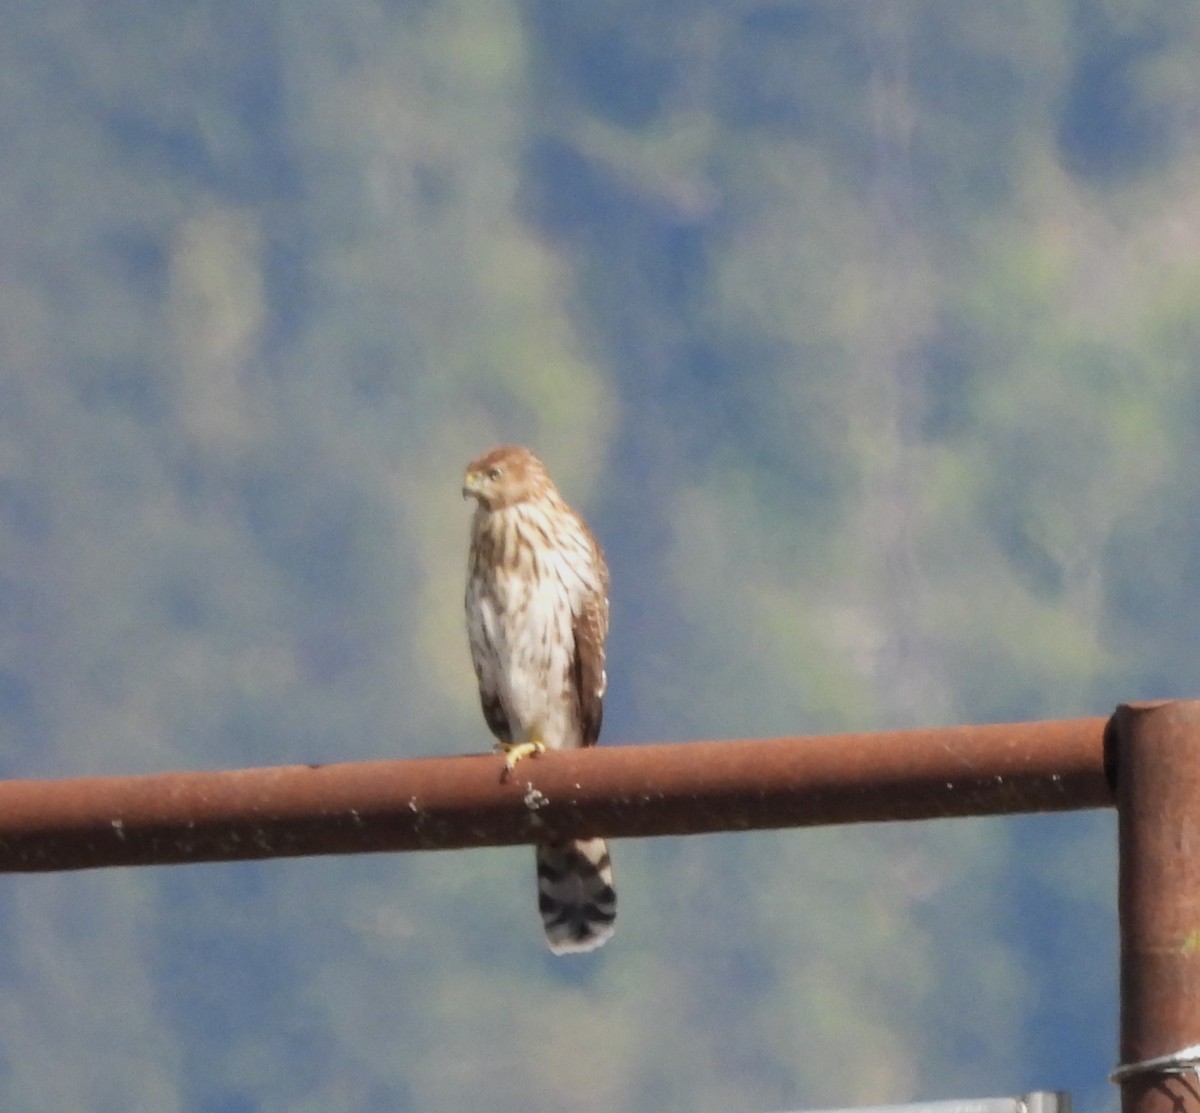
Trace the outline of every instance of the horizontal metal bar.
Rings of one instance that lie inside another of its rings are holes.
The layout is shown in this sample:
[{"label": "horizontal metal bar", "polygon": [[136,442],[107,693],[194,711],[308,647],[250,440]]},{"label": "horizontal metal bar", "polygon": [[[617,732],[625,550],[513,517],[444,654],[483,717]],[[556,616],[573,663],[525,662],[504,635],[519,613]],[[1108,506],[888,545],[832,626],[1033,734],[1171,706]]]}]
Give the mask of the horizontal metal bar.
[{"label": "horizontal metal bar", "polygon": [[1105,772],[1105,719],[1094,719],[800,738],[613,747],[527,757],[507,779],[496,754],[362,763],[0,783],[0,872],[38,871],[366,852],[445,849],[534,842],[550,834],[629,837],[1110,807],[1114,796]]},{"label": "horizontal metal bar", "polygon": [[890,1105],[845,1108],[833,1110],[805,1110],[804,1113],[1071,1113],[1071,1095],[1063,1091],[1034,1091],[1020,1096],[970,1099],[958,1099]]}]

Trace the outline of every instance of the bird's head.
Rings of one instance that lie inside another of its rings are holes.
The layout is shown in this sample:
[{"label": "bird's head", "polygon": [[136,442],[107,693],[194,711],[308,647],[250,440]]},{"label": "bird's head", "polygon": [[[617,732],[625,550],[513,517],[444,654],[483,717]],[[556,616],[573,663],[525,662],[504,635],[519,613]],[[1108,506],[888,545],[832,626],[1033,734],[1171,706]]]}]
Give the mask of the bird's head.
[{"label": "bird's head", "polygon": [[470,463],[466,469],[462,491],[464,498],[473,498],[487,511],[499,510],[527,500],[545,495],[553,486],[542,462],[529,450],[521,446],[505,445],[490,450]]}]

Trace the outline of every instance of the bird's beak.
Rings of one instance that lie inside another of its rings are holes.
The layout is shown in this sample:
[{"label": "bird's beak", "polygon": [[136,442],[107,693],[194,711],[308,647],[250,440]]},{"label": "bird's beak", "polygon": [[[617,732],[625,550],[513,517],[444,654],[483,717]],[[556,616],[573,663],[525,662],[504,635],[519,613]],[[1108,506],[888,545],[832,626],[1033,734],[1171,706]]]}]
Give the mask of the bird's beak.
[{"label": "bird's beak", "polygon": [[462,489],[462,495],[464,499],[477,496],[478,490],[478,474],[472,471],[465,473]]}]

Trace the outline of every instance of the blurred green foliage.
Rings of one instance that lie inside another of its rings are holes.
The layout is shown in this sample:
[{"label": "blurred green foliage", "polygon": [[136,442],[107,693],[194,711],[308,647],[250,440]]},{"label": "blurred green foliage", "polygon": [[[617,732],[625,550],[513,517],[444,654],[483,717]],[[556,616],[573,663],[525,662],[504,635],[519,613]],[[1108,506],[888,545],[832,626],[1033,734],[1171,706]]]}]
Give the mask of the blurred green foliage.
[{"label": "blurred green foliage", "polygon": [[[461,626],[467,515],[456,494],[464,461],[502,439],[533,443],[605,541],[614,575],[608,743],[1102,714],[1122,700],[1197,693],[1200,352],[1200,9],[1185,0],[1084,4],[1069,0],[666,0],[651,6],[615,0],[382,0],[161,4],[15,1],[0,37],[0,751],[5,776],[113,773],[458,752],[486,747]],[[1100,1104],[1115,1051],[1115,883],[1110,816],[664,840],[616,847],[622,911],[615,943],[581,963],[542,952],[528,850],[12,879],[0,908],[4,1110],[760,1110],[1068,1087]]]}]

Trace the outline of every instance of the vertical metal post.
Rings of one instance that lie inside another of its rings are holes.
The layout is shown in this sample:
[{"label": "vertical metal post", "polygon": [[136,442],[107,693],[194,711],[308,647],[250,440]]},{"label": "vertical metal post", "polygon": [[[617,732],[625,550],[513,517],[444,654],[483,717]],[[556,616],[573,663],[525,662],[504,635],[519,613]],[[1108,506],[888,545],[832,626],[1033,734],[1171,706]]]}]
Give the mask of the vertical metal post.
[{"label": "vertical metal post", "polygon": [[1121,706],[1114,717],[1118,816],[1121,1027],[1121,1066],[1113,1078],[1121,1085],[1123,1113],[1200,1113],[1200,1083],[1193,1065],[1200,1042],[1200,701],[1179,701]]}]

